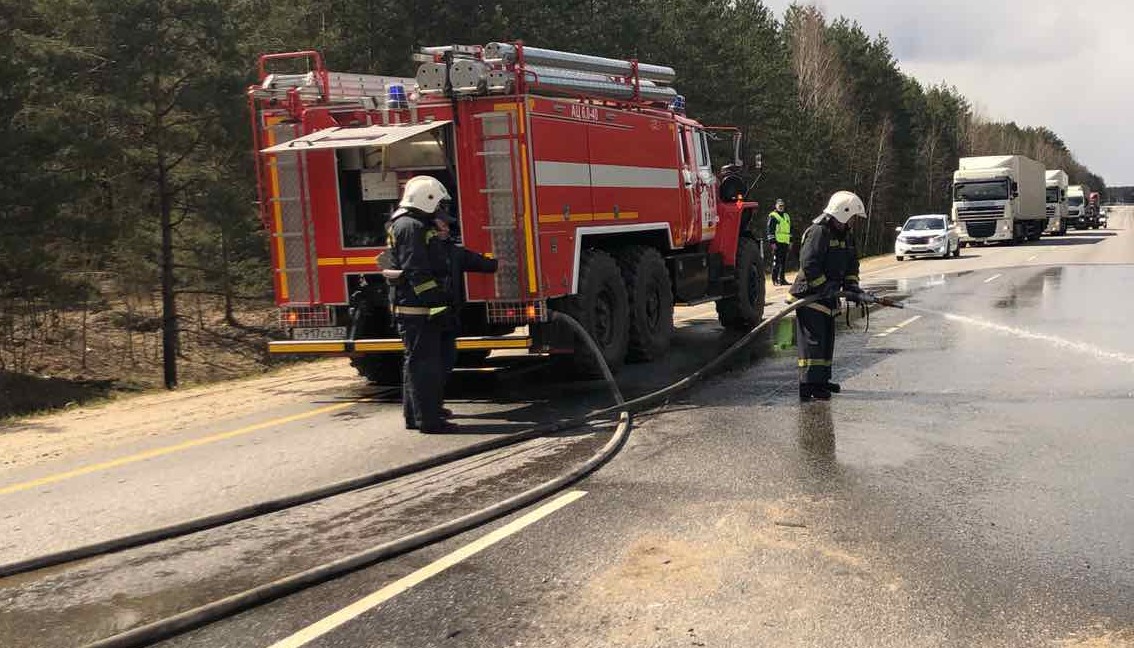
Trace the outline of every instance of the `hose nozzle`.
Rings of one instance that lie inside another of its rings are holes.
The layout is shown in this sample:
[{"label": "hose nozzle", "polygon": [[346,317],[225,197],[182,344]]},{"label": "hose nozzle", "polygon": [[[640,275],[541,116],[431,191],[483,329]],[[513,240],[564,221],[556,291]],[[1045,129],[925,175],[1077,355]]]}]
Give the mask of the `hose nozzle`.
[{"label": "hose nozzle", "polygon": [[848,300],[862,304],[875,304],[885,307],[901,309],[905,307],[899,302],[895,301],[888,297],[880,296],[867,292],[857,292],[853,293],[843,293]]}]

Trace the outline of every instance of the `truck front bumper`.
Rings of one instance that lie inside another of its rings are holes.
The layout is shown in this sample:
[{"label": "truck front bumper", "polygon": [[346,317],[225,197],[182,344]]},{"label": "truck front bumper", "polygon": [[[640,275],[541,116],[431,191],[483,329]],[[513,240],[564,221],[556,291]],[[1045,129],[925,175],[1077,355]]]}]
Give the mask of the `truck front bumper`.
[{"label": "truck front bumper", "polygon": [[[349,356],[376,353],[403,353],[405,348],[401,340],[396,338],[377,339],[298,341],[269,341],[269,352],[274,355],[290,355]],[[511,335],[495,337],[467,337],[457,338],[457,350],[532,350],[533,340],[529,335]]]},{"label": "truck front bumper", "polygon": [[[1012,221],[1008,219],[997,219],[994,226],[990,228],[986,225],[987,221],[979,222],[960,221],[959,226],[960,240],[964,243],[991,243],[1013,241],[1014,235]],[[977,236],[973,234],[980,234],[983,236]]]}]

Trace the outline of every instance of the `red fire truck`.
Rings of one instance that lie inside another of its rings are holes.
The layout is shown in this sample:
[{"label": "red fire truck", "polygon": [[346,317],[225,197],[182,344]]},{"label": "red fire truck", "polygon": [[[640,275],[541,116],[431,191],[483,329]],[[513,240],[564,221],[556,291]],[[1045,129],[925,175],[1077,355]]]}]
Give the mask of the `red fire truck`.
[{"label": "red fire truck", "polygon": [[[745,201],[739,130],[705,127],[684,115],[684,101],[670,85],[675,71],[662,66],[529,47],[519,43],[423,48],[416,79],[329,72],[316,51],[261,56],[258,83],[248,90],[257,154],[261,215],[270,234],[280,321],[289,339],[269,343],[272,354],[347,355],[362,375],[377,382],[397,381],[403,349],[394,329],[376,259],[385,244],[385,227],[407,179],[424,173],[440,179],[451,192],[461,244],[499,259],[497,274],[466,276],[459,345],[464,361],[482,360],[493,349],[522,349],[541,354],[573,354],[578,342],[548,317],[553,310],[576,317],[593,335],[611,365],[659,357],[667,351],[673,330],[673,305],[714,302],[722,325],[745,329],[762,320],[765,294],[757,203]],[[710,157],[710,142],[731,143],[732,160],[717,172]],[[581,369],[593,368],[583,352],[571,356]]]}]

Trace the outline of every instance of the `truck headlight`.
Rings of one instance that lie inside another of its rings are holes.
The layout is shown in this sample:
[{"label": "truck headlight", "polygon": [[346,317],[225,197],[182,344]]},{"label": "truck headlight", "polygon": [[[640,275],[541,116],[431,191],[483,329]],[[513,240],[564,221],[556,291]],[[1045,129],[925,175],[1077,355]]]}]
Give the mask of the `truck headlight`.
[{"label": "truck headlight", "polygon": [[937,235],[930,238],[929,243],[933,245],[939,244],[944,238],[945,237],[941,235]]},{"label": "truck headlight", "polygon": [[1010,231],[1010,226],[1008,221],[1002,219],[999,226],[1000,231],[1005,232]]}]

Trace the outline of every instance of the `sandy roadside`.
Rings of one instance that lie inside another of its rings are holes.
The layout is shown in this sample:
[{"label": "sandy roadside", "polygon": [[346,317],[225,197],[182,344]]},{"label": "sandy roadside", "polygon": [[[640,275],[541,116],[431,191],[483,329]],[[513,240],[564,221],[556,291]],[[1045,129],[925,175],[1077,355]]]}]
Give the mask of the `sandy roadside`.
[{"label": "sandy roadside", "polygon": [[110,448],[146,437],[158,436],[263,413],[267,417],[274,410],[322,395],[340,395],[352,388],[363,385],[353,368],[343,358],[292,366],[271,374],[179,390],[126,396],[93,406],[72,409],[52,414],[15,420],[0,425],[0,471],[31,465],[93,450]]}]

